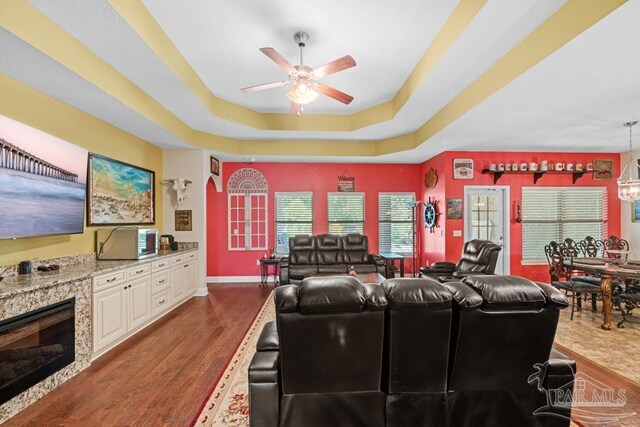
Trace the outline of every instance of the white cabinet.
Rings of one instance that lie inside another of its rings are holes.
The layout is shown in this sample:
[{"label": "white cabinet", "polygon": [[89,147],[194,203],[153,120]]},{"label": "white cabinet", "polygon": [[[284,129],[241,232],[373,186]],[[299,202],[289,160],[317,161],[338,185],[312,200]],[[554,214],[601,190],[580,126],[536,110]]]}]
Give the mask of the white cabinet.
[{"label": "white cabinet", "polygon": [[173,303],[183,298],[192,296],[197,287],[197,259],[194,254],[188,254],[195,256],[191,257],[186,256],[180,258],[181,264],[174,264],[171,270],[171,278],[172,282],[171,289],[171,298]]},{"label": "white cabinet", "polygon": [[197,252],[184,252],[178,255],[162,257],[153,261],[135,262],[132,267],[95,276],[93,280],[93,352],[94,356],[102,353],[130,336],[164,314],[170,309],[193,295],[197,287]]},{"label": "white cabinet", "polygon": [[116,340],[127,333],[126,285],[118,285],[111,288],[95,293],[93,297],[93,345],[94,351],[103,347]]},{"label": "white cabinet", "polygon": [[148,276],[137,279],[128,285],[128,305],[128,331],[132,330],[146,323],[146,321],[152,316],[151,307],[151,278]]}]

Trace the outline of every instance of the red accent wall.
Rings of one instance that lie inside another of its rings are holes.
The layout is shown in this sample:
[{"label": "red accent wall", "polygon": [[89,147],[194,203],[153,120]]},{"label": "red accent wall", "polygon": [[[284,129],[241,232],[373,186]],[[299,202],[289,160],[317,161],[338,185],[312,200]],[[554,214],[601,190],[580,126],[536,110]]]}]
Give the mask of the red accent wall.
[{"label": "red accent wall", "polygon": [[[492,175],[482,175],[480,171],[491,163],[547,160],[588,164],[595,159],[612,159],[614,163],[613,180],[594,181],[591,174],[586,174],[573,185],[571,175],[545,175],[538,181],[537,186],[607,186],[609,198],[608,225],[609,234],[620,235],[620,212],[621,204],[618,198],[615,178],[619,175],[620,157],[618,153],[601,154],[583,153],[470,152],[445,152],[419,165],[391,164],[364,164],[224,163],[222,182],[225,188],[229,176],[239,168],[252,167],[264,174],[269,186],[268,226],[269,234],[269,247],[274,247],[274,193],[278,191],[313,191],[314,234],[327,233],[327,192],[337,191],[337,177],[346,171],[356,178],[355,190],[365,192],[365,233],[369,236],[370,252],[375,253],[378,249],[378,192],[416,192],[417,200],[426,201],[429,196],[438,201],[440,213],[439,226],[432,234],[425,228],[421,218],[419,226],[422,250],[420,254],[419,266],[443,260],[457,261],[461,253],[464,237],[453,237],[453,230],[463,230],[463,220],[446,220],[446,198],[464,198],[464,185],[493,185]],[[207,276],[254,276],[260,274],[255,261],[268,251],[227,251],[227,192],[215,192],[213,182],[208,182],[207,190]],[[547,266],[521,266],[522,225],[515,222],[514,202],[521,199],[522,186],[533,186],[533,175],[504,175],[497,185],[510,185],[510,266],[512,275],[519,275],[536,280],[548,281]],[[473,158],[475,162],[474,180],[454,180],[452,170],[453,158]],[[424,176],[432,166],[436,169],[439,178],[435,189],[425,189]]]},{"label": "red accent wall", "polygon": [[[464,198],[464,185],[493,185],[493,176],[480,174],[483,168],[488,168],[491,163],[538,162],[544,159],[555,162],[569,162],[586,164],[592,163],[594,159],[610,159],[614,161],[613,180],[595,181],[592,174],[585,174],[573,185],[571,175],[547,174],[540,178],[535,186],[586,186],[607,187],[608,197],[608,233],[620,236],[620,212],[621,204],[617,196],[616,178],[620,172],[620,155],[616,153],[555,153],[521,152],[445,152],[422,164],[425,171],[431,166],[436,167],[440,179],[437,187],[433,190],[424,192],[425,196],[430,195],[440,200],[440,209],[443,213],[439,219],[444,236],[434,235],[424,231],[423,240],[423,265],[427,260],[432,262],[441,260],[443,253],[446,260],[455,261],[459,259],[464,241],[464,237],[453,237],[453,230],[461,230],[464,236],[463,219],[454,220],[446,219],[446,198],[459,198]],[[496,184],[500,186],[510,185],[510,274],[527,277],[533,280],[548,281],[548,269],[546,265],[521,265],[522,249],[522,224],[515,222],[515,201],[521,200],[522,187],[533,186],[533,176],[529,174],[505,175]],[[475,171],[473,180],[453,180],[453,158],[473,158]],[[441,196],[443,190],[439,185],[443,186],[446,197]]]},{"label": "red accent wall", "polygon": [[[289,163],[224,163],[222,184],[226,187],[229,176],[240,168],[250,167],[260,171],[265,177],[269,185],[268,206],[268,235],[269,247],[274,247],[275,222],[274,193],[282,191],[313,191],[314,234],[327,233],[327,193],[337,191],[337,177],[347,172],[355,178],[355,191],[365,193],[365,233],[369,238],[369,249],[372,254],[378,252],[378,192],[416,192],[417,199],[422,195],[417,193],[422,188],[421,165],[391,164],[329,164]],[[215,192],[212,182],[208,182],[207,190],[207,276],[251,276],[260,275],[256,261],[268,251],[228,251],[227,234],[227,192]]]}]

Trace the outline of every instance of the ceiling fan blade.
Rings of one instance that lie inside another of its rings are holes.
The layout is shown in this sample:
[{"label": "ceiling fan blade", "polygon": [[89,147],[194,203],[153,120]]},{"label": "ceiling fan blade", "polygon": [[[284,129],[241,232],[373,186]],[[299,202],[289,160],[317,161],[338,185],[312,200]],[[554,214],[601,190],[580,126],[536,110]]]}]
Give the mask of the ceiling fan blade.
[{"label": "ceiling fan blade", "polygon": [[334,88],[321,84],[317,84],[315,90],[338,101],[348,105],[353,99],[353,97],[349,95]]},{"label": "ceiling fan blade", "polygon": [[289,73],[296,73],[297,71],[285,58],[274,49],[269,47],[265,47],[258,49],[263,53],[284,69]]},{"label": "ceiling fan blade", "polygon": [[328,75],[350,68],[356,66],[356,61],[349,55],[345,56],[313,69],[313,73],[317,78],[321,78]]},{"label": "ceiling fan blade", "polygon": [[273,82],[271,83],[254,86],[244,88],[240,89],[245,93],[251,93],[264,90],[280,87],[281,87],[286,85],[290,83],[287,81],[282,81],[278,82]]}]

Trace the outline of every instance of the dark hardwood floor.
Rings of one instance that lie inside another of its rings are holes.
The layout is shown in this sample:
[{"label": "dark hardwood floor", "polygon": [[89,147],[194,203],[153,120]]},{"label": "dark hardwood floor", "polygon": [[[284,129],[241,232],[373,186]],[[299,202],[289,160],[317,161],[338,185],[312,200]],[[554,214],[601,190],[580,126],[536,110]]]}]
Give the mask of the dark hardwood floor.
[{"label": "dark hardwood floor", "polygon": [[195,416],[218,376],[226,365],[259,309],[273,288],[259,288],[257,283],[247,284],[223,284],[211,286],[208,297],[194,297],[136,335],[98,359],[87,369],[9,420],[5,426],[43,425],[50,426],[168,425],[185,427]]},{"label": "dark hardwood floor", "polygon": [[[193,298],[135,336],[98,359],[86,370],[8,421],[5,426],[45,425],[50,426],[138,426],[155,426],[159,425],[186,426],[198,412],[203,401],[239,343],[257,312],[273,288],[258,288],[257,284],[221,284],[210,287],[208,297]],[[626,390],[627,408],[640,414],[640,386],[560,346],[555,346],[561,351],[577,360],[578,370],[613,388]],[[637,426],[638,418],[633,418],[614,425]]]}]

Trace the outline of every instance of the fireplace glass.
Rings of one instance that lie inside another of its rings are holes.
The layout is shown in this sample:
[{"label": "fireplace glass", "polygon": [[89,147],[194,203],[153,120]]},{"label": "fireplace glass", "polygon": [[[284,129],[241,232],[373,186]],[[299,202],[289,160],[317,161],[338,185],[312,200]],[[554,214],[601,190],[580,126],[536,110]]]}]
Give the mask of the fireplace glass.
[{"label": "fireplace glass", "polygon": [[75,299],[70,299],[65,301],[8,319],[0,321],[0,404],[4,403],[61,369],[75,361]]}]

